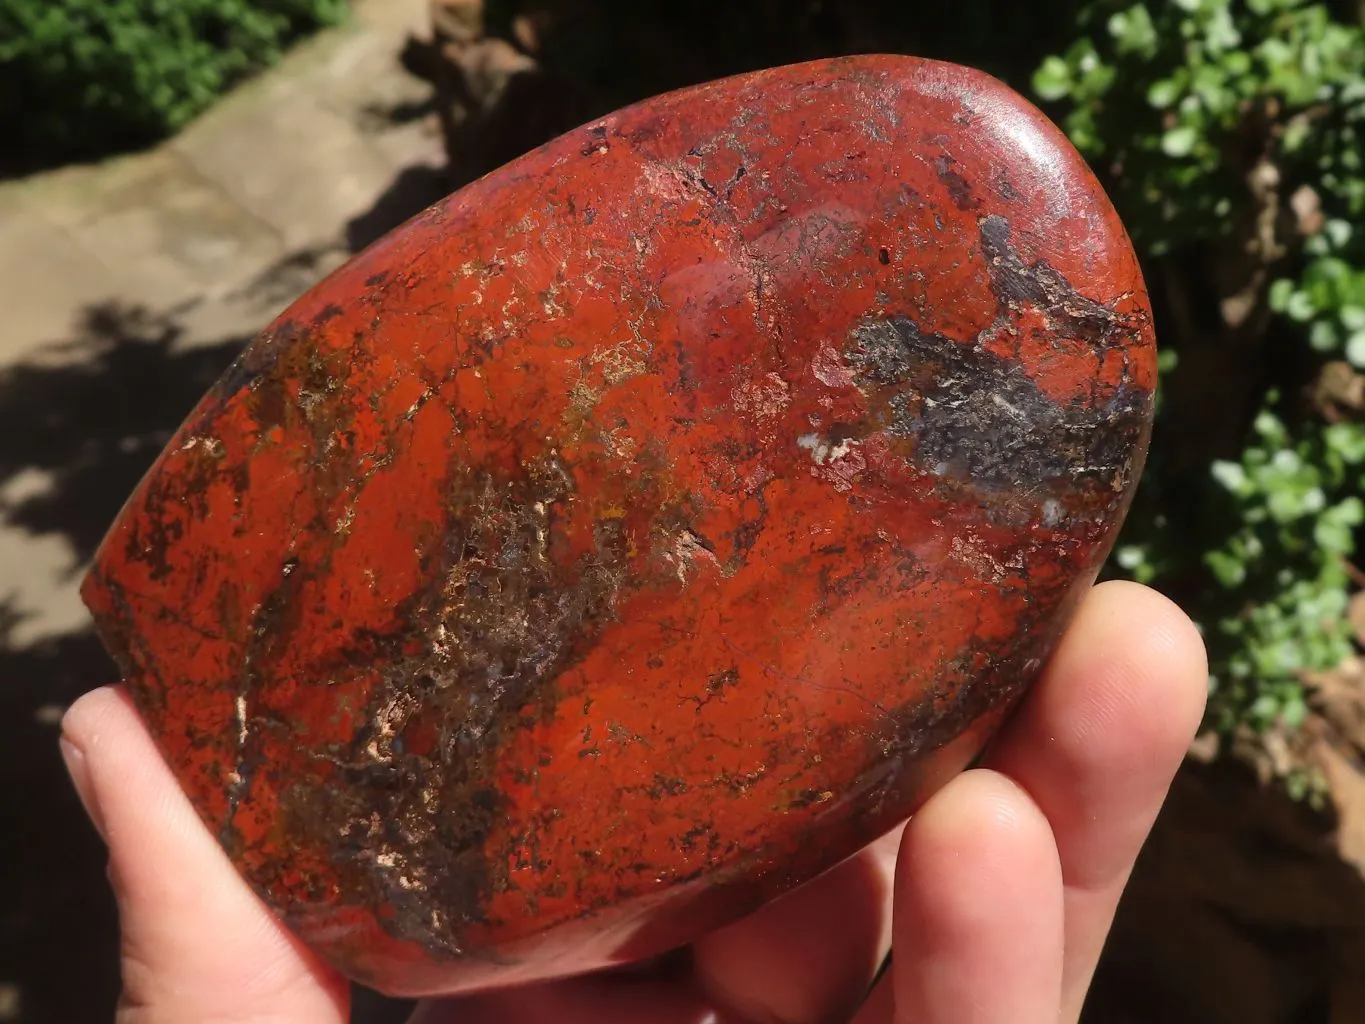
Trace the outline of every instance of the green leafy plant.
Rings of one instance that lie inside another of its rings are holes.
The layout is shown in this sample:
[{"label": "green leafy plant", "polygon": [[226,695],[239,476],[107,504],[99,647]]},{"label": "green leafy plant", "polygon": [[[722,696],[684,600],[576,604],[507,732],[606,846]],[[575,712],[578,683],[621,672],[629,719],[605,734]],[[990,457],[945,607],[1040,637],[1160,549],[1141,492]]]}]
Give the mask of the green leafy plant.
[{"label": "green leafy plant", "polygon": [[1365,519],[1365,380],[1356,372],[1365,369],[1365,241],[1357,227],[1365,210],[1365,32],[1322,4],[1293,0],[1089,0],[1078,9],[1079,35],[1065,49],[1042,60],[1033,77],[1034,92],[1055,108],[1066,131],[1102,174],[1144,258],[1167,362],[1150,470],[1111,569],[1168,590],[1196,616],[1211,650],[1210,723],[1219,729],[1293,727],[1304,718],[1303,674],[1336,666],[1353,651],[1346,615],[1359,528]]},{"label": "green leafy plant", "polygon": [[290,42],[322,25],[335,23],[345,15],[346,0],[0,0],[0,122],[6,126],[6,162],[24,167],[101,155],[155,141],[182,126],[238,81],[274,62]]}]

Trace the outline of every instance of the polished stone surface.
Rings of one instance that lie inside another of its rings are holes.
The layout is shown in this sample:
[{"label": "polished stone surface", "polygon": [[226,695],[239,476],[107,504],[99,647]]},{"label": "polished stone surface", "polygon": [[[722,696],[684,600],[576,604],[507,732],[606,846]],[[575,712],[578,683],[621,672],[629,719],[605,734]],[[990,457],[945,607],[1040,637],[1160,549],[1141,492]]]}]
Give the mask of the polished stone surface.
[{"label": "polished stone surface", "polygon": [[350,975],[391,993],[449,992],[571,972],[658,952],[749,910],[843,858],[905,816],[971,759],[1039,669],[1112,542],[1145,456],[1156,371],[1150,314],[1136,259],[1107,198],[1061,133],[1018,96],[976,71],[903,57],[860,57],[776,69],[656,98],[578,129],[453,195],[337,271],[267,328],[187,420],[108,535],[83,591],[143,713],[187,791],[247,879],[302,937]]}]

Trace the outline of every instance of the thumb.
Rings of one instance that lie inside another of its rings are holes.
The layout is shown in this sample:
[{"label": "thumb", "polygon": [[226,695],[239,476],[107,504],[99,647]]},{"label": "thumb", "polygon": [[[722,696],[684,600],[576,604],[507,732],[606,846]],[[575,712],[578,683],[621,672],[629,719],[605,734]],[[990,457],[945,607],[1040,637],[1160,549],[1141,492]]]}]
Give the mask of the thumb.
[{"label": "thumb", "polygon": [[76,790],[110,850],[110,874],[120,911],[123,989],[118,1016],[119,1024],[149,1024],[209,1020],[230,1024],[343,1024],[349,1014],[349,988],[343,979],[302,946],[271,914],[240,877],[183,794],[122,687],[104,687],[77,700],[63,720],[61,748]]}]

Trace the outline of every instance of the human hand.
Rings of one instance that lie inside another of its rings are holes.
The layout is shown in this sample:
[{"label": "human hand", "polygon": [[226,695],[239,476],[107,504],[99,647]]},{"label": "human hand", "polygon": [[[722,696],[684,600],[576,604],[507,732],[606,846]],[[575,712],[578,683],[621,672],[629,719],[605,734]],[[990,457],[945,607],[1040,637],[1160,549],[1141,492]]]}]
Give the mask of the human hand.
[{"label": "human hand", "polygon": [[[1189,620],[1161,596],[1132,583],[1102,583],[1090,593],[1042,678],[994,744],[984,767],[964,773],[928,801],[911,822],[810,884],[696,943],[680,968],[615,972],[422,1005],[413,1024],[578,1024],[673,1024],[853,1021],[857,1024],[1052,1024],[1076,1021],[1123,887],[1202,713],[1207,680],[1203,645]],[[186,800],[121,688],[107,686],[76,701],[63,722],[63,749],[82,800],[110,848],[110,875],[119,904],[122,932],[121,1024],[206,1021],[240,1024],[332,1024],[349,1019],[348,985],[285,931],[244,883]],[[888,946],[896,951],[890,969],[867,995]]]}]

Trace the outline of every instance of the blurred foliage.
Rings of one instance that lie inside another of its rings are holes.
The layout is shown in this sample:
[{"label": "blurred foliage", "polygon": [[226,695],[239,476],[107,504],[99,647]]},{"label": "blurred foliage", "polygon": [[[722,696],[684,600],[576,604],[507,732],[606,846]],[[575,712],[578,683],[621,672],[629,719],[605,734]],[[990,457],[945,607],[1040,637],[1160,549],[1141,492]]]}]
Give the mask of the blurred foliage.
[{"label": "blurred foliage", "polygon": [[4,162],[9,170],[104,155],[156,141],[184,125],[235,83],[276,61],[288,44],[318,27],[339,22],[346,13],[346,0],[0,0],[0,125],[5,126]]},{"label": "blurred foliage", "polygon": [[1167,368],[1150,472],[1114,559],[1115,570],[1172,592],[1200,622],[1212,653],[1210,722],[1218,728],[1294,726],[1305,716],[1303,673],[1337,666],[1353,650],[1346,605],[1357,572],[1351,564],[1365,510],[1360,495],[1365,475],[1365,338],[1365,138],[1365,34],[1349,13],[1301,0],[1092,0],[1077,11],[1075,39],[1040,61],[1031,83],[1104,178],[1142,254],[1154,292]]}]

